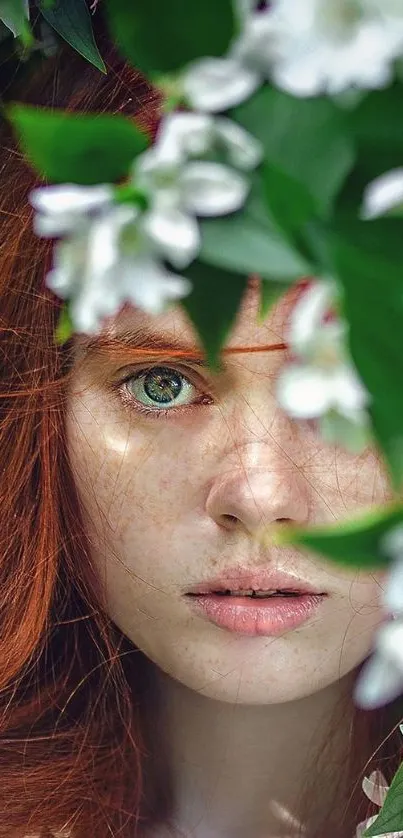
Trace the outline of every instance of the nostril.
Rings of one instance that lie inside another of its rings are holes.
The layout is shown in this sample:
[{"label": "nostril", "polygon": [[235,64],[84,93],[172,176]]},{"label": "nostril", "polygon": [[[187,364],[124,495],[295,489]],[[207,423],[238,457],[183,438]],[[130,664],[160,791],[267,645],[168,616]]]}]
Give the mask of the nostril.
[{"label": "nostril", "polygon": [[235,516],[230,514],[223,514],[221,517],[223,522],[232,526],[237,524],[239,519]]}]

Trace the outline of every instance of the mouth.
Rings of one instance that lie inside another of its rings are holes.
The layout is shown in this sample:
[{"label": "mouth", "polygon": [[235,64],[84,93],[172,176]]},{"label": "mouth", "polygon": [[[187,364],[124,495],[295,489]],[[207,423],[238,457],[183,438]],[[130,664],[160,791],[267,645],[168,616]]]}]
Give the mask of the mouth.
[{"label": "mouth", "polygon": [[314,587],[305,579],[289,570],[273,567],[254,568],[237,565],[226,569],[218,576],[195,586],[190,590],[183,592],[190,609],[198,616],[225,630],[241,635],[278,637],[303,625],[323,607],[328,595],[319,587]]},{"label": "mouth", "polygon": [[311,592],[298,590],[282,589],[269,590],[265,591],[252,589],[246,590],[233,590],[227,589],[225,590],[213,590],[203,593],[190,592],[186,595],[192,597],[209,596],[214,595],[220,597],[235,597],[240,598],[263,599],[278,597],[300,597],[306,595]]}]

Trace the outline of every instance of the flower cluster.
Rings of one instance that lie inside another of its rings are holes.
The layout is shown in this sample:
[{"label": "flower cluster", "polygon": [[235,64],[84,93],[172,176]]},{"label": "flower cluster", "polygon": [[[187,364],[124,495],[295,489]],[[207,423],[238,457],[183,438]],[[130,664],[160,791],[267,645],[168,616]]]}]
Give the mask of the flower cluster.
[{"label": "flower cluster", "polygon": [[[169,115],[163,120],[154,146],[135,158],[126,188],[133,187],[133,203],[119,203],[119,190],[109,183],[87,188],[71,184],[34,189],[30,195],[31,203],[37,211],[34,222],[35,234],[45,237],[65,237],[55,247],[53,268],[47,277],[47,284],[59,297],[71,299],[70,313],[77,332],[97,333],[104,317],[114,314],[127,301],[152,314],[160,314],[168,303],[186,296],[192,288],[189,280],[169,270],[164,263],[165,259],[176,269],[184,269],[198,254],[201,244],[196,216],[220,216],[239,209],[247,197],[249,185],[244,173],[258,165],[262,156],[260,144],[237,124],[226,118],[202,114],[179,113]],[[205,158],[218,150],[226,156],[228,163],[222,164]]]}]

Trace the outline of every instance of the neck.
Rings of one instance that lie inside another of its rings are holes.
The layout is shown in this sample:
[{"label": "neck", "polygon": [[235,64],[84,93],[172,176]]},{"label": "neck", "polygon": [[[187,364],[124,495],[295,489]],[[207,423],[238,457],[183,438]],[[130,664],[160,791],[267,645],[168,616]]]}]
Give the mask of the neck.
[{"label": "neck", "polygon": [[[353,706],[351,696],[354,673],[312,695],[294,701],[272,705],[237,705],[214,700],[184,686],[156,668],[155,677],[161,727],[165,739],[164,748],[173,795],[174,819],[180,830],[194,838],[275,838],[297,834],[299,824],[303,824],[307,836],[314,833],[317,824],[337,803],[344,804],[349,789],[343,782],[348,757]],[[320,788],[314,802],[315,811],[303,816],[302,807],[305,784],[310,778],[309,771],[317,769],[319,754],[324,758],[320,768]],[[332,735],[329,741],[329,726],[336,721]],[[340,782],[339,797],[335,799],[337,782]]]}]

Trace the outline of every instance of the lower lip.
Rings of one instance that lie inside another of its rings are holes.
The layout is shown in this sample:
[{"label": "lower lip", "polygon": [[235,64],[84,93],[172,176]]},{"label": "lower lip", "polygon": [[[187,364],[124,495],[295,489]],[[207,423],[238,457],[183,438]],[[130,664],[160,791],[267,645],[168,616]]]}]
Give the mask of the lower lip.
[{"label": "lower lip", "polygon": [[215,594],[204,594],[206,595],[188,596],[188,600],[198,610],[204,613],[211,622],[231,632],[249,636],[279,636],[304,624],[317,610],[325,598],[325,594],[306,594],[294,597],[276,597],[264,599],[253,599],[246,597],[236,597],[222,596]]}]

